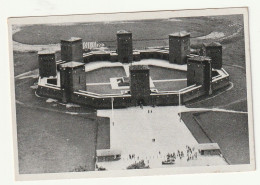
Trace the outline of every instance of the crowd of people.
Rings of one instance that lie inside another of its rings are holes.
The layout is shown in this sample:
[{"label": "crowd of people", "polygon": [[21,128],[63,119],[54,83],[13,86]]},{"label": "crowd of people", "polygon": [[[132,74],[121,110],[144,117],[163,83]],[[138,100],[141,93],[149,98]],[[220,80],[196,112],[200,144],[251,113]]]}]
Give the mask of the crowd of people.
[{"label": "crowd of people", "polygon": [[198,153],[193,146],[193,148],[192,148],[187,145],[186,148],[186,155],[185,155],[183,151],[179,150],[175,153],[176,152],[170,153],[168,153],[167,156],[167,161],[174,161],[178,159],[182,160],[185,156],[188,158],[186,158],[187,160],[188,161],[197,159],[198,155]]},{"label": "crowd of people", "polygon": [[[134,154],[129,154],[127,159],[126,160],[134,160],[145,159],[148,165],[149,163],[149,159],[158,159],[160,158],[164,160],[165,161],[173,161],[173,162],[177,160],[182,160],[186,158],[186,160],[187,162],[191,160],[196,160],[198,157],[198,151],[193,147],[191,147],[187,145],[186,147],[186,151],[180,150],[175,151],[177,152],[167,153],[166,155],[161,153],[161,151],[158,152],[158,155],[152,156],[141,157],[137,156]],[[122,159],[124,160],[126,159]]]},{"label": "crowd of people", "polygon": [[198,154],[197,150],[196,152],[194,147],[192,148],[188,146],[186,146],[187,152],[187,161],[197,159],[198,155]]}]

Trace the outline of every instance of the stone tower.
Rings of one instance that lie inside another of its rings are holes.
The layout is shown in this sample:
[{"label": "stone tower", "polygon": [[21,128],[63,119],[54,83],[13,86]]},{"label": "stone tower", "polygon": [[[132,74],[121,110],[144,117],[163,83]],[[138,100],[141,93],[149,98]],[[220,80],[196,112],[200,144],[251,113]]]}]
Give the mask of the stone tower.
[{"label": "stone tower", "polygon": [[203,43],[202,51],[204,56],[207,56],[211,58],[212,60],[212,68],[217,69],[221,69],[222,67],[222,45],[220,43],[216,42],[211,42],[213,43]]},{"label": "stone tower", "polygon": [[149,70],[148,66],[144,65],[134,65],[130,66],[130,91],[132,98],[136,105],[138,104],[142,104],[143,105],[148,104],[150,93],[150,83]]},{"label": "stone tower", "polygon": [[65,102],[69,102],[71,98],[71,94],[75,91],[82,90],[86,90],[86,83],[85,68],[84,63],[72,61],[60,65],[60,80],[61,88],[63,92],[63,96],[62,101]]},{"label": "stone tower", "polygon": [[132,33],[124,30],[121,30],[117,32],[117,45],[118,61],[124,63],[131,63],[133,60],[133,52],[132,37]]},{"label": "stone tower", "polygon": [[80,38],[75,37],[71,37],[71,38],[63,40],[61,40],[61,60],[68,62],[73,61],[79,62],[83,62],[83,48],[82,39]]},{"label": "stone tower", "polygon": [[41,78],[44,77],[56,76],[56,61],[55,52],[53,51],[43,50],[45,51],[39,51],[38,54],[39,71],[39,75]]},{"label": "stone tower", "polygon": [[183,64],[185,64],[187,59],[187,57],[186,56],[190,54],[190,33],[185,32],[187,31],[184,31],[175,33],[169,35],[169,59],[170,63]]},{"label": "stone tower", "polygon": [[207,57],[201,56],[196,56],[188,59],[187,64],[187,86],[190,86],[195,84],[198,85],[202,85],[202,86],[208,95],[212,94],[212,90],[211,86],[212,80],[212,74],[211,59]]}]

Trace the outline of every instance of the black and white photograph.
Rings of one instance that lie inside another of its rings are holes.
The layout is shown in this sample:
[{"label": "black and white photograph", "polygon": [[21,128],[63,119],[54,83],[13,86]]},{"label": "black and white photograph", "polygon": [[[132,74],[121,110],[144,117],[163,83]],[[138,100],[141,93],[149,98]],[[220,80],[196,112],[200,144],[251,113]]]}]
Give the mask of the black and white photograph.
[{"label": "black and white photograph", "polygon": [[250,171],[255,169],[250,59],[249,53],[248,12],[247,8],[225,8],[227,9],[178,10],[78,15],[9,18],[8,22],[9,30],[11,85],[12,90],[13,130],[16,179],[48,179],[48,175],[59,174],[63,177],[106,177],[197,173]]}]

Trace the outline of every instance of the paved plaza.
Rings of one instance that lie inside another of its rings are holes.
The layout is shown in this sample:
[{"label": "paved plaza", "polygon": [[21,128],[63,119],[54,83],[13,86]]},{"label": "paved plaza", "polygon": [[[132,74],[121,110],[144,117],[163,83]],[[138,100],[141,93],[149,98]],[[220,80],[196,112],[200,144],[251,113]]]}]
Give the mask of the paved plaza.
[{"label": "paved plaza", "polygon": [[[115,149],[121,151],[121,160],[117,161],[103,162],[99,162],[98,165],[110,170],[126,169],[129,165],[142,160],[151,168],[157,168],[179,166],[191,166],[224,165],[228,165],[221,156],[201,156],[195,147],[199,144],[198,143],[186,126],[179,118],[178,112],[180,112],[181,108],[177,106],[165,107],[151,107],[147,106],[142,108],[138,107],[134,107],[125,109],[116,109],[112,111],[110,110],[98,110],[98,116],[110,117],[110,139],[111,149]],[[184,157],[181,159],[177,157],[174,165],[162,165],[162,161],[167,160],[167,154],[177,154],[178,150],[184,152]],[[194,149],[192,155],[190,155],[190,159],[188,159],[187,146]],[[134,154],[134,157],[130,156]]]}]

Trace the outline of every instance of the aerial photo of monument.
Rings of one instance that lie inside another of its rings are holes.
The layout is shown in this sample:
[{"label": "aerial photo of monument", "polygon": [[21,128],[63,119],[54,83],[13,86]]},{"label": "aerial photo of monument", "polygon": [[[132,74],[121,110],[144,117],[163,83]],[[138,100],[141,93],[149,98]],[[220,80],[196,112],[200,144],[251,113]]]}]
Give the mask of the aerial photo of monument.
[{"label": "aerial photo of monument", "polygon": [[248,121],[248,104],[245,53],[244,20],[242,14],[229,15],[188,17],[155,17],[148,19],[124,19],[124,17],[109,21],[97,20],[80,22],[12,24],[12,34],[16,118],[18,174],[29,174],[75,172],[102,171],[144,169],[148,170],[166,168],[239,165],[250,164],[250,149]]}]

